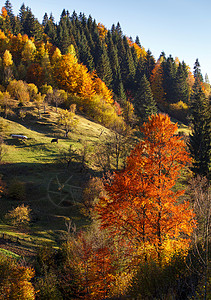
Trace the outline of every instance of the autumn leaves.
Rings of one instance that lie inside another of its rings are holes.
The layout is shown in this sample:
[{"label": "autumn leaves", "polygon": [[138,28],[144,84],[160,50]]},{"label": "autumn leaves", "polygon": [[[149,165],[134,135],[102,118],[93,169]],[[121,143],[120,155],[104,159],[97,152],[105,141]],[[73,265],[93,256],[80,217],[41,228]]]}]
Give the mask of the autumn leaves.
[{"label": "autumn leaves", "polygon": [[106,187],[107,197],[102,197],[99,202],[96,208],[102,229],[107,229],[113,236],[117,235],[121,237],[126,238],[138,247],[143,247],[146,255],[151,256],[149,249],[155,248],[152,252],[156,253],[158,260],[166,244],[170,239],[172,246],[172,250],[180,249],[188,243],[184,237],[191,234],[194,226],[192,210],[190,210],[188,202],[181,203],[178,198],[183,195],[184,191],[174,191],[174,188],[181,171],[190,160],[185,149],[185,143],[176,135],[177,125],[173,124],[168,116],[160,114],[158,115],[152,115],[148,122],[143,125],[142,131],[144,138],[133,150],[127,160],[127,165],[125,169],[115,174],[111,185],[107,184]]}]

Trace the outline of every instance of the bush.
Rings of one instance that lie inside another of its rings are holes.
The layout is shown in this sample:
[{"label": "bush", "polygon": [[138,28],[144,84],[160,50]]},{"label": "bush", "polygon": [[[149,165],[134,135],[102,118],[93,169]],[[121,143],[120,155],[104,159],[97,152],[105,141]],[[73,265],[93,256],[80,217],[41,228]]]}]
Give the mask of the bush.
[{"label": "bush", "polygon": [[0,299],[23,300],[21,299],[30,300],[35,300],[35,292],[31,280],[34,276],[34,272],[31,268],[20,265],[16,260],[6,257],[0,254]]},{"label": "bush", "polygon": [[160,264],[153,260],[146,261],[140,263],[139,269],[134,278],[129,291],[130,294],[135,296],[137,300],[138,299],[190,299],[188,298],[191,294],[190,284],[191,270],[187,266],[186,256],[182,253],[176,253],[172,257],[168,263]]},{"label": "bush", "polygon": [[20,205],[22,206],[18,206],[14,209],[10,211],[6,214],[5,218],[9,220],[9,221],[13,226],[17,226],[24,227],[28,225],[30,221],[30,216],[31,210],[28,206],[24,206],[24,204]]},{"label": "bush", "polygon": [[180,102],[174,103],[169,105],[169,113],[171,116],[184,123],[187,123],[188,106],[188,105],[182,101],[178,101]]},{"label": "bush", "polygon": [[104,187],[102,179],[101,179],[97,177],[92,177],[87,183],[83,191],[83,201],[82,203],[83,207],[82,212],[83,210],[84,215],[89,216],[92,214],[93,208],[94,205],[96,200],[99,199],[100,195],[104,192]]},{"label": "bush", "polygon": [[21,201],[25,200],[26,196],[26,194],[25,183],[22,182],[16,179],[14,179],[10,184],[8,188],[8,193],[9,197],[13,198],[15,200],[21,200]]}]

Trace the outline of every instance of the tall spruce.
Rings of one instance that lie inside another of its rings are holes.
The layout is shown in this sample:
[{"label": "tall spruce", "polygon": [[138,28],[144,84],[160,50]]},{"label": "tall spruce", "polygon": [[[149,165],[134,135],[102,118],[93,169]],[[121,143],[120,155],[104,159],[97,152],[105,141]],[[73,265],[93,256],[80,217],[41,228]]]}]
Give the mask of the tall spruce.
[{"label": "tall spruce", "polygon": [[144,72],[147,78],[147,80],[149,80],[153,70],[155,66],[155,61],[154,57],[151,52],[152,51],[148,50],[146,56],[144,60]]},{"label": "tall spruce", "polygon": [[194,66],[193,70],[194,69],[193,73],[195,80],[203,82],[203,77],[201,73],[200,64],[198,58],[197,58],[195,62]]},{"label": "tall spruce", "polygon": [[176,81],[177,67],[174,60],[172,56],[170,55],[167,59],[162,62],[163,72],[164,75],[163,86],[165,94],[166,101],[169,103],[173,103],[177,102],[176,85]]},{"label": "tall spruce", "polygon": [[46,18],[45,21],[43,18],[43,22],[47,24],[45,24],[44,29],[44,33],[48,36],[51,43],[55,45],[56,45],[57,39],[57,30],[56,26],[54,22],[54,18],[52,14],[51,14],[47,22],[46,23]]},{"label": "tall spruce", "polygon": [[79,57],[81,62],[86,65],[89,71],[91,72],[95,70],[94,62],[93,58],[91,54],[91,49],[90,49],[85,33],[84,35],[83,31],[80,37],[80,41],[78,46],[79,50]]},{"label": "tall spruce", "polygon": [[120,67],[118,57],[118,53],[116,45],[114,45],[111,35],[111,33],[109,30],[106,39],[106,41],[108,49],[108,54],[110,62],[110,66],[111,66],[113,80],[112,83],[112,89],[117,96],[118,98],[122,99],[126,99],[126,98],[122,81]]},{"label": "tall spruce", "polygon": [[121,53],[121,70],[123,82],[125,89],[128,90],[132,88],[133,88],[135,76],[135,66],[133,58],[129,44],[127,39],[124,35],[123,40],[123,42],[124,48],[123,48],[125,52],[124,57],[123,54],[124,52]]},{"label": "tall spruce", "polygon": [[176,78],[176,84],[175,88],[176,92],[175,98],[177,99],[177,102],[181,100],[182,101],[185,103],[188,103],[189,93],[187,81],[187,74],[184,69],[184,67],[180,62],[179,65],[177,69]]},{"label": "tall spruce", "polygon": [[147,121],[148,117],[152,115],[157,113],[157,109],[155,100],[153,99],[153,95],[151,89],[149,81],[147,79],[146,75],[144,75],[141,80],[140,83],[139,88],[135,96],[134,102],[135,110],[137,116],[141,122],[143,122]]},{"label": "tall spruce", "polygon": [[190,153],[193,159],[192,168],[191,168],[195,176],[199,175],[202,176],[206,176],[210,181],[211,171],[211,114],[210,101],[206,98],[199,81],[197,85],[197,82],[194,87],[194,93],[191,100],[191,118],[192,133],[190,134],[189,147]]}]

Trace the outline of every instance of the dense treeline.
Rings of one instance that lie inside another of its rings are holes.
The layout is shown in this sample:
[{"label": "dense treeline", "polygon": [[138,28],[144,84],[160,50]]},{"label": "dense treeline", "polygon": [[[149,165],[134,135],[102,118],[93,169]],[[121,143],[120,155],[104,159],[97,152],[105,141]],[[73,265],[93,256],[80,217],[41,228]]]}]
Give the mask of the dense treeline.
[{"label": "dense treeline", "polygon": [[[101,169],[101,176],[89,178],[85,183],[80,205],[81,211],[89,222],[89,226],[78,230],[68,217],[65,222],[67,229],[57,247],[44,247],[39,249],[30,264],[0,255],[0,299],[119,299],[123,297],[141,299],[209,299],[210,279],[210,188],[211,154],[210,86],[208,78],[203,79],[197,58],[192,73],[186,64],[171,56],[167,57],[163,51],[156,62],[150,50],[145,50],[137,36],[135,41],[123,34],[119,23],[108,30],[104,25],[81,13],[62,11],[60,21],[56,23],[53,16],[45,13],[41,24],[32,13],[31,9],[22,4],[18,16],[14,15],[10,1],[6,0],[0,16],[0,102],[1,116],[6,119],[17,111],[19,120],[25,117],[24,107],[29,102],[38,109],[37,119],[42,117],[40,111],[41,107],[45,109],[48,103],[53,104],[58,115],[58,123],[65,131],[67,142],[69,131],[76,126],[75,114],[76,110],[84,113],[96,121],[112,129],[113,140],[96,147],[94,158]],[[5,214],[5,221],[20,231],[30,227],[31,215],[31,208],[22,204]],[[189,124],[191,131],[187,146],[184,138],[179,137],[177,124],[172,123],[169,116],[161,113],[157,114],[158,110],[166,112],[177,119]],[[78,153],[73,151],[70,144],[69,152],[64,153],[69,168]],[[137,124],[141,126],[136,145],[132,145],[131,137]],[[16,196],[22,186],[18,181],[14,187],[16,200],[24,201]],[[86,166],[85,146],[81,165]],[[0,181],[0,195],[5,192],[4,184]],[[186,192],[180,187],[181,182],[188,188]],[[187,178],[180,179],[181,173]]]},{"label": "dense treeline", "polygon": [[[113,91],[113,97],[124,109],[128,101],[132,102],[136,113],[141,119],[155,112],[156,103],[160,109],[167,111],[183,121],[187,122],[186,118],[189,107],[195,79],[195,75],[186,64],[171,56],[167,57],[162,52],[157,62],[149,49],[147,52],[141,44],[138,35],[135,41],[123,35],[120,24],[112,25],[110,30],[106,29],[104,25],[95,21],[91,16],[87,17],[81,13],[79,15],[74,11],[71,16],[69,11],[63,10],[58,24],[55,22],[52,13],[49,17],[45,12],[41,25],[35,17],[29,7],[21,6],[18,16],[13,15],[12,4],[7,0],[1,14],[0,28],[7,36],[20,34],[28,36],[29,40],[35,43],[38,53],[33,62],[39,64],[40,77],[33,73],[35,65],[21,70],[22,77],[24,72],[28,73],[24,79],[39,85],[39,83],[34,81],[38,78],[48,84],[52,84],[52,79],[50,75],[49,60],[53,50],[52,45],[60,50],[62,55],[73,54],[78,62],[86,66],[89,72],[96,72],[97,76],[104,82],[109,90]],[[209,80],[206,75],[205,83],[201,75],[202,89],[208,97],[210,90]],[[15,55],[13,50],[12,56],[15,64],[20,63],[20,53]],[[143,94],[146,85],[148,85],[147,91]],[[1,58],[3,54],[3,47],[1,51]],[[45,68],[45,77],[42,68]]]}]

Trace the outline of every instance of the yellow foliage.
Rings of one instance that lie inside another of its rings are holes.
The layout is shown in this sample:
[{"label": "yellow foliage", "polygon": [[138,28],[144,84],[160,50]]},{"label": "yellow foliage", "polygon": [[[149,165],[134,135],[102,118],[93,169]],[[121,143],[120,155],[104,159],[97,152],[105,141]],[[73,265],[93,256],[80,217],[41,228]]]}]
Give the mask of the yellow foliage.
[{"label": "yellow foliage", "polygon": [[147,53],[144,47],[140,47],[140,46],[133,42],[128,38],[127,37],[128,42],[130,46],[130,47],[134,47],[136,51],[138,59],[141,58],[139,57],[145,58]]},{"label": "yellow foliage", "polygon": [[32,283],[29,281],[35,276],[34,270],[28,267],[22,266],[17,263],[17,261],[11,259],[7,257],[7,258],[0,254],[0,276],[1,280],[0,285],[0,300],[8,299],[15,300],[35,300],[35,292]]},{"label": "yellow foliage", "polygon": [[170,108],[173,110],[188,110],[188,105],[182,101],[180,100],[179,102],[172,104],[170,104]]},{"label": "yellow foliage", "polygon": [[8,16],[7,11],[5,7],[2,7],[1,11],[1,15],[4,19]]},{"label": "yellow foliage", "polygon": [[95,73],[93,73],[93,78],[94,88],[96,92],[96,94],[100,95],[105,101],[107,103],[113,104],[114,102],[113,98],[112,91],[110,91],[106,85],[100,78],[95,75]]},{"label": "yellow foliage", "polygon": [[99,35],[102,40],[104,40],[106,35],[108,31],[105,26],[101,23],[98,23],[97,27],[98,29]]},{"label": "yellow foliage", "polygon": [[52,56],[52,62],[53,64],[57,62],[62,56],[61,51],[57,48],[56,48]]},{"label": "yellow foliage", "polygon": [[22,52],[22,60],[28,62],[33,61],[35,57],[36,53],[36,47],[34,43],[32,42],[34,41],[29,40],[25,43],[24,48]]},{"label": "yellow foliage", "polygon": [[3,31],[1,29],[0,32],[0,40],[5,40],[6,38],[6,37]]},{"label": "yellow foliage", "polygon": [[93,85],[92,77],[87,68],[82,64],[78,64],[76,61],[74,56],[69,53],[65,55],[62,55],[60,59],[55,62],[54,67],[54,78],[59,88],[63,89],[69,92],[70,93],[78,95],[84,98],[89,98],[95,94],[95,91]]},{"label": "yellow foliage", "polygon": [[3,59],[3,64],[5,67],[9,67],[9,66],[13,65],[13,62],[11,53],[7,50],[4,52]]}]

